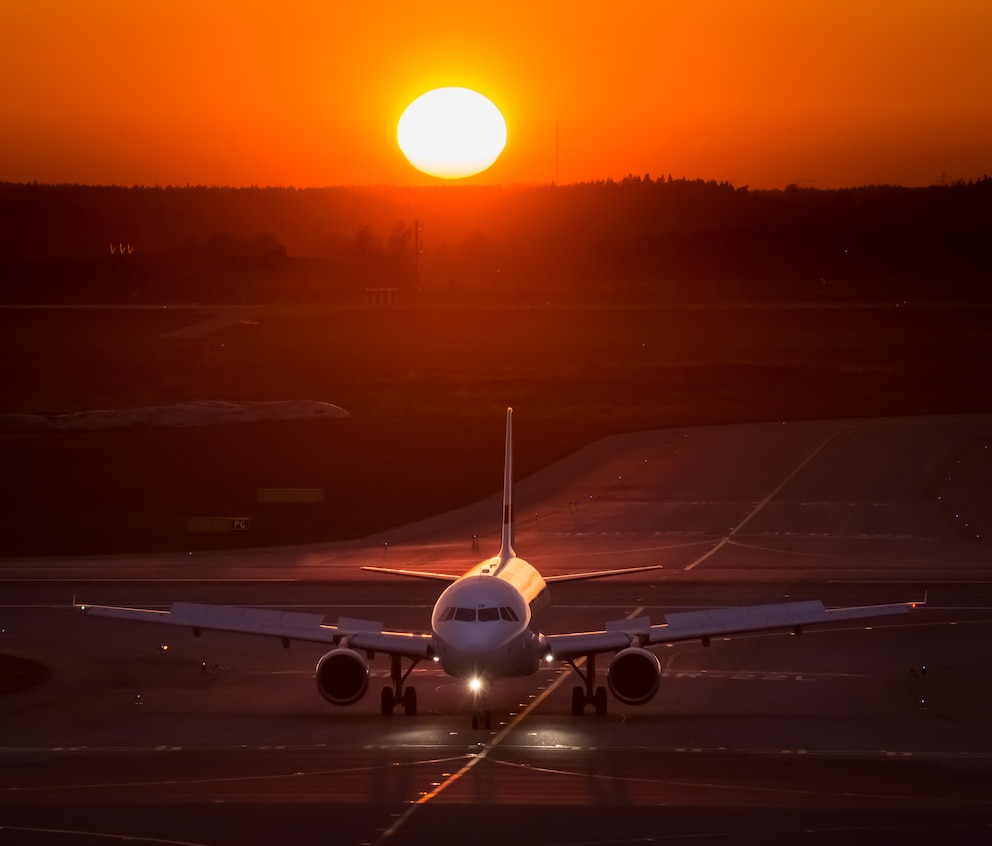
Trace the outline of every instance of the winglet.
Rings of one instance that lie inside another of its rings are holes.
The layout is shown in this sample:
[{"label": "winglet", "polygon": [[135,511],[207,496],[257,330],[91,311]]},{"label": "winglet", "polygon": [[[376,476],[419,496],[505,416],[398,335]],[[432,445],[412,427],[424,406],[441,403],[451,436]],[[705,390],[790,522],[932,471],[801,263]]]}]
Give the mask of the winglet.
[{"label": "winglet", "polygon": [[498,558],[501,565],[516,556],[513,546],[512,467],[512,408],[507,408],[504,474],[501,545]]}]

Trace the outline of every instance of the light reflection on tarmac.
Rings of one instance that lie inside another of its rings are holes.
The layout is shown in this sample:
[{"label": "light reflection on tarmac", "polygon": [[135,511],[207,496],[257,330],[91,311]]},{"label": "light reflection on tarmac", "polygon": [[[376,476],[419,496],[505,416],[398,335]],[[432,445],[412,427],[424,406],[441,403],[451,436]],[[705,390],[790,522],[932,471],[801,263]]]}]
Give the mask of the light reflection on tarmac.
[{"label": "light reflection on tarmac", "polygon": [[377,689],[388,666],[378,657],[371,692],[351,710],[327,707],[312,684],[319,648],[230,635],[192,633],[75,615],[71,599],[159,607],[178,599],[284,607],[384,620],[397,627],[425,628],[437,586],[360,573],[362,563],[457,572],[492,551],[499,529],[496,499],[358,543],[219,555],[4,561],[0,564],[0,652],[42,660],[52,673],[40,687],[0,698],[0,844],[99,843],[126,834],[139,842],[230,843],[441,843],[469,837],[476,843],[804,842],[978,842],[992,824],[992,589],[987,537],[992,538],[991,416],[759,424],[654,432],[609,439],[517,485],[517,551],[546,573],[663,563],[660,573],[555,587],[546,631],[587,630],[640,609],[659,622],[665,610],[819,597],[832,606],[928,598],[927,610],[867,626],[660,648],[665,675],[656,700],[638,709],[612,701],[608,718],[569,716],[570,671],[556,667],[496,686],[492,733],[469,729],[469,699],[460,684],[432,670],[417,674],[421,716],[379,717]]}]

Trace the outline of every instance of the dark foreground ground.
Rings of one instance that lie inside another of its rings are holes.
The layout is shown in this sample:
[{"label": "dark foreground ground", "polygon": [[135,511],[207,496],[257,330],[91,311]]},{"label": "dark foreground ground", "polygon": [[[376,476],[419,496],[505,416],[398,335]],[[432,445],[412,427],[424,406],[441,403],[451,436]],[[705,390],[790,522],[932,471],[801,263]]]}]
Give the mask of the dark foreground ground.
[{"label": "dark foreground ground", "polygon": [[[0,553],[9,556],[222,548],[351,539],[477,500],[497,490],[501,481],[503,409],[515,406],[516,475],[524,476],[605,435],[642,429],[739,421],[979,412],[992,410],[990,307],[982,305],[925,305],[888,302],[854,306],[785,305],[752,307],[528,308],[358,308],[322,311],[169,309],[0,309],[0,412],[48,414],[87,409],[155,406],[209,399],[252,401],[299,399],[336,403],[350,412],[350,419],[270,422],[180,429],[138,428],[96,431],[40,431],[0,427]],[[321,489],[322,503],[259,503],[259,488]],[[246,531],[190,532],[191,518],[248,518]]]}]

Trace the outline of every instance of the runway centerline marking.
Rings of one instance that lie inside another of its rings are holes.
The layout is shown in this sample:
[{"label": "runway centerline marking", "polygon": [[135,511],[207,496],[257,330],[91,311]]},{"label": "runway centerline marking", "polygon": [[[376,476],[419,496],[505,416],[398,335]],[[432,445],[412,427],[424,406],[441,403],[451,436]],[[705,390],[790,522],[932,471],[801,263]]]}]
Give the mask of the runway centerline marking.
[{"label": "runway centerline marking", "polygon": [[838,433],[831,433],[822,441],[797,465],[759,502],[711,549],[686,566],[684,570],[688,572],[715,554],[732,540],[734,536],[749,522],[761,512],[780,492],[789,483],[834,439]]},{"label": "runway centerline marking", "polygon": [[[459,770],[446,778],[411,804],[403,814],[374,841],[374,846],[379,846],[387,841],[403,827],[416,811],[459,780],[487,756],[534,710],[571,675],[567,670],[562,670],[551,684],[538,695],[499,731],[488,745],[475,755]],[[640,606],[628,615],[626,619],[634,618],[644,610],[646,606]],[[584,658],[575,662],[578,667],[584,665]]]}]

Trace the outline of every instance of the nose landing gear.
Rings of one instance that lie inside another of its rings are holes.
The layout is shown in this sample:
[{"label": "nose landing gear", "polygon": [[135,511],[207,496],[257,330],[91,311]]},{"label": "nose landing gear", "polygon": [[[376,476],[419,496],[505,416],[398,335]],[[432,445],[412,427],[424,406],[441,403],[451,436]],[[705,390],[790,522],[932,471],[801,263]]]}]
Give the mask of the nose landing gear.
[{"label": "nose landing gear", "polygon": [[472,715],[472,730],[480,729],[491,730],[492,724],[491,711],[484,709],[483,710],[475,709]]},{"label": "nose landing gear", "polygon": [[472,715],[472,730],[480,729],[491,730],[492,726],[492,716],[490,711],[487,706],[488,693],[489,685],[484,681],[480,679],[474,679],[470,682],[470,686],[474,693],[474,705]]}]

